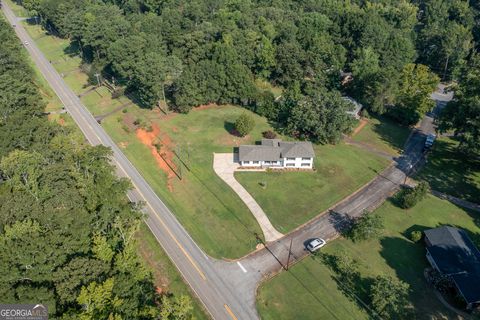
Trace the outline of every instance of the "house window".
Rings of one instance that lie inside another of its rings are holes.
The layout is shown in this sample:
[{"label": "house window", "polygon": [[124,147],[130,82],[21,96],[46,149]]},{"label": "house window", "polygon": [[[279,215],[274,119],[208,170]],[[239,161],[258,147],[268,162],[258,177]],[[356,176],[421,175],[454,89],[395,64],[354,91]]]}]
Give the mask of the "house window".
[{"label": "house window", "polygon": [[245,161],[242,163],[246,164],[250,164],[250,161]]},{"label": "house window", "polygon": [[253,161],[253,164],[259,164],[259,161]]},{"label": "house window", "polygon": [[295,158],[286,158],[287,161],[295,161]]},{"label": "house window", "polygon": [[271,164],[271,161],[264,161],[264,164]]},{"label": "house window", "polygon": [[309,161],[312,159],[310,158],[302,158],[303,161]]},{"label": "house window", "polygon": [[295,165],[296,164],[289,163],[285,165],[288,167],[294,167]]},{"label": "house window", "polygon": [[310,167],[310,164],[308,163],[302,163],[301,166],[304,167],[308,167],[306,166]]}]

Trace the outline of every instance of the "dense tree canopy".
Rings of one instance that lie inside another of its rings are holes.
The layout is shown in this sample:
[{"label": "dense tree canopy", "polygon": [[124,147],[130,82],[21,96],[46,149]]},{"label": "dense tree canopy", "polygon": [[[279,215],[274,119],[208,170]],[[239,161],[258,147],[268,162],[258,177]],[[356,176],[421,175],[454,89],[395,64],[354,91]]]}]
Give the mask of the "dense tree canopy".
[{"label": "dense tree canopy", "polygon": [[[158,319],[161,314],[168,319],[174,311],[189,314],[189,302],[183,298],[158,297],[151,277],[134,250],[133,236],[141,220],[139,208],[127,200],[126,193],[130,186],[127,180],[117,178],[109,161],[110,150],[102,146],[88,147],[81,138],[69,129],[49,122],[43,113],[45,106],[32,79],[33,73],[12,30],[4,20],[0,19],[0,113],[0,281],[0,296],[4,303],[44,303],[48,306],[51,319]],[[169,307],[162,309],[162,304]]]},{"label": "dense tree canopy", "polygon": [[453,101],[450,102],[442,114],[439,127],[442,132],[453,130],[455,134],[460,140],[460,150],[469,155],[480,156],[480,57],[475,55],[471,60],[469,64],[464,68],[457,87],[455,89],[455,95]]},{"label": "dense tree canopy", "polygon": [[[459,78],[480,38],[480,7],[477,2],[462,0],[378,0],[374,1],[354,0],[290,0],[268,1],[184,0],[169,1],[157,0],[27,0],[22,5],[41,17],[44,26],[61,36],[71,38],[73,47],[78,47],[85,61],[99,71],[116,77],[118,83],[127,86],[127,91],[133,93],[144,106],[153,107],[161,100],[167,100],[170,107],[180,112],[186,112],[197,106],[210,103],[231,103],[243,105],[266,116],[288,132],[295,132],[287,128],[300,127],[303,120],[297,116],[300,108],[310,108],[304,103],[295,110],[282,103],[277,103],[256,86],[256,81],[265,81],[288,90],[294,86],[299,86],[304,100],[315,100],[312,88],[352,95],[371,111],[378,113],[388,112],[403,124],[412,125],[432,106],[428,103],[429,92],[438,80],[429,70],[446,80]],[[334,126],[334,138],[317,138],[309,133],[301,136],[321,142],[334,141],[350,123],[346,122]],[[340,76],[341,71],[352,72],[353,82],[341,86]],[[310,113],[324,112],[314,105]],[[329,118],[325,113],[318,118]]]}]

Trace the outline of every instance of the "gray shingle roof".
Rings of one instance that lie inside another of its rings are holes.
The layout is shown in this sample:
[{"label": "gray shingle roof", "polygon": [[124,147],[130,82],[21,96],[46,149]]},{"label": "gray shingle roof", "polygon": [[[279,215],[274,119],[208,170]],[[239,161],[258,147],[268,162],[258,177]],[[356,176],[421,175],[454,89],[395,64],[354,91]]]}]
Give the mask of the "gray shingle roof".
[{"label": "gray shingle roof", "polygon": [[444,226],[434,229],[426,230],[425,235],[430,243],[427,249],[438,268],[443,274],[450,275],[463,295],[467,303],[479,302],[480,300],[480,263],[480,252],[468,236],[463,230],[449,226]]},{"label": "gray shingle roof", "polygon": [[280,150],[278,147],[259,145],[241,145],[239,148],[239,161],[280,161]]},{"label": "gray shingle roof", "polygon": [[241,145],[239,148],[239,161],[278,161],[282,158],[313,158],[315,155],[311,142],[283,142],[278,139],[262,139],[261,145]]},{"label": "gray shingle roof", "polygon": [[285,158],[289,157],[296,158],[304,157],[309,158],[313,158],[315,155],[311,142],[280,142],[279,145],[282,150],[281,152],[281,156]]}]

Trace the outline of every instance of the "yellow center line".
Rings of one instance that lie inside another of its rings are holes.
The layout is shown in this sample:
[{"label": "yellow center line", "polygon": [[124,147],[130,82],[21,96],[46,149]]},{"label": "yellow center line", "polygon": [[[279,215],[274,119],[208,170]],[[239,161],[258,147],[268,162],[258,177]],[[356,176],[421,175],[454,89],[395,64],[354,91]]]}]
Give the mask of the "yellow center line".
[{"label": "yellow center line", "polygon": [[[167,232],[190,262],[191,263],[202,278],[202,279],[206,281],[207,280],[205,275],[193,259],[187,252],[183,246],[176,238],[171,231],[157,213],[147,200],[143,193],[140,190],[135,184],[132,179],[130,179],[132,183],[143,198],[151,210],[155,215]],[[125,174],[128,178],[128,175],[124,169],[117,160],[114,161],[118,164],[117,165]]]},{"label": "yellow center line", "polygon": [[238,319],[232,311],[228,305],[224,304],[224,306],[226,310],[233,320],[238,320]]},{"label": "yellow center line", "polygon": [[[187,252],[183,246],[176,238],[171,231],[146,199],[146,198],[140,190],[135,184],[132,179],[130,179],[132,183],[140,194],[145,200],[145,201],[167,232],[190,262],[192,264],[203,280],[207,280],[205,275],[193,259]],[[79,111],[78,116],[84,120],[86,125],[90,128],[90,130],[98,140],[102,143],[102,139],[98,136],[93,128],[90,124],[88,120],[84,118],[82,114]],[[72,110],[74,107],[74,102],[70,98],[67,92],[63,88],[61,82],[58,86],[60,91],[66,96],[71,104]],[[115,160],[119,168],[124,172],[127,177],[129,176],[123,167],[119,162]],[[32,49],[32,54],[36,56],[36,51]],[[47,73],[51,73],[46,66],[45,70]],[[61,100],[63,99],[57,94]],[[67,105],[64,103],[65,107]],[[42,59],[36,58],[40,60]]]}]

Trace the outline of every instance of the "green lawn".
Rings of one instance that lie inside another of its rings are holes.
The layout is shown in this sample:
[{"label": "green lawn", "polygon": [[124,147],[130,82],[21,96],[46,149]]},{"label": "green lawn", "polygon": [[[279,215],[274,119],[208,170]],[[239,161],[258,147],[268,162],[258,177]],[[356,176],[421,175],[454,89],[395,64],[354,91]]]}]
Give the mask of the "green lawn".
[{"label": "green lawn", "polygon": [[435,143],[432,152],[428,157],[427,165],[418,173],[418,178],[428,181],[432,189],[451,195],[478,203],[480,203],[480,160],[464,156],[457,151],[458,142],[450,138],[439,138]]},{"label": "green lawn", "polygon": [[[208,319],[207,315],[196,296],[190,290],[179,273],[146,225],[142,222],[140,230],[137,235],[137,244],[138,250],[146,263],[152,271],[157,287],[161,288],[163,293],[170,293],[176,295],[187,295],[191,297],[193,306],[193,314],[195,318],[199,320]],[[47,105],[46,111],[52,111],[60,109],[62,105],[60,101],[32,61],[32,67],[35,71],[35,81]],[[77,134],[83,138],[83,136],[71,117],[67,114],[55,114],[48,117],[53,121],[57,121],[70,128]],[[112,101],[105,88],[100,88],[99,93],[106,98],[100,99],[99,110],[102,112],[110,110],[103,110],[101,107],[109,108],[110,104],[104,104],[103,101]],[[92,105],[99,101],[90,98],[83,101]],[[124,100],[111,103],[112,107],[115,107]],[[94,95],[101,96],[93,92]]]},{"label": "green lawn", "polygon": [[354,146],[343,144],[334,145],[314,146],[316,156],[315,163],[316,172],[235,172],[236,179],[249,191],[266,213],[275,227],[282,233],[288,232],[311,219],[361,187],[373,178],[388,165],[389,161]]},{"label": "green lawn", "polygon": [[363,143],[376,149],[393,155],[397,155],[401,153],[405,143],[410,133],[410,129],[407,127],[401,126],[394,121],[386,117],[373,117],[368,120],[367,125],[358,133],[352,138],[353,141]]},{"label": "green lawn", "polygon": [[[156,124],[163,134],[167,134],[173,143],[170,148],[180,153],[191,170],[190,172],[182,166],[182,181],[177,178],[169,180],[166,173],[160,169],[151,154],[151,150],[139,141],[133,132],[126,133],[122,128],[123,124],[118,121],[118,116],[109,117],[102,122],[103,126],[116,142],[124,146],[123,151],[154,189],[174,212],[182,224],[203,249],[210,255],[229,258],[239,257],[253,250],[256,245],[255,232],[261,234],[261,230],[249,210],[238,197],[213,171],[213,152],[232,152],[232,146],[237,138],[229,134],[224,127],[226,123],[233,121],[245,110],[239,107],[227,106],[192,112],[187,115],[175,115],[166,119],[154,116],[149,112],[130,106],[126,114],[120,113],[125,117],[139,118],[150,124]],[[268,127],[264,119],[254,115],[257,125],[254,135],[260,138],[260,132]],[[241,140],[250,142],[254,139],[248,137]],[[167,187],[168,183],[172,188],[171,192]],[[174,163],[178,166],[179,162],[174,159]],[[208,131],[204,126],[208,124]]]},{"label": "green lawn", "polygon": [[[387,201],[377,211],[385,220],[385,232],[379,239],[356,243],[343,238],[333,241],[325,247],[324,252],[334,254],[343,251],[357,261],[362,280],[363,290],[357,292],[363,300],[369,301],[365,293],[371,280],[378,275],[391,275],[409,284],[411,288],[410,299],[415,314],[409,318],[416,319],[454,319],[455,316],[438,302],[426,284],[423,275],[424,268],[428,266],[423,243],[414,243],[409,240],[409,235],[412,230],[423,230],[445,224],[451,224],[465,229],[476,243],[480,246],[480,214],[466,211],[448,202],[429,195],[426,199],[407,211],[397,208]],[[266,319],[291,319],[290,314],[294,314],[299,319],[321,319],[318,315],[325,314],[325,318],[335,318],[327,315],[327,309],[340,311],[344,310],[359,309],[354,302],[336,297],[342,293],[331,280],[331,273],[326,267],[309,257],[291,269],[291,274],[284,272],[265,284],[260,290],[258,304],[261,315]],[[342,319],[356,319],[362,317],[352,312],[350,316],[338,317]],[[315,297],[308,297],[311,291]],[[325,305],[319,305],[321,300]]]},{"label": "green lawn", "polygon": [[257,308],[263,320],[296,319],[309,320],[324,319],[336,319],[340,320],[355,319],[368,319],[367,314],[341,292],[338,290],[336,282],[332,279],[333,273],[325,266],[310,258],[306,259],[294,266],[287,272],[283,272],[260,287],[257,299]]},{"label": "green lawn", "polygon": [[17,17],[27,17],[29,16],[27,10],[21,6],[10,0],[4,0],[9,6]]},{"label": "green lawn", "polygon": [[142,223],[139,231],[137,234],[137,245],[138,251],[142,256],[147,265],[151,270],[154,276],[154,280],[157,287],[162,289],[162,293],[168,294],[172,294],[175,296],[184,295],[188,295],[191,297],[193,306],[193,314],[196,320],[206,320],[208,318],[200,302],[194,294],[190,290],[179,273],[153,235],[146,224]]},{"label": "green lawn", "polygon": [[[212,167],[213,152],[231,152],[235,138],[226,130],[245,109],[234,107],[225,107],[192,112],[188,115],[177,115],[164,122],[160,113],[132,105],[127,108],[128,113],[119,112],[105,119],[102,124],[114,141],[120,145],[127,156],[166,204],[171,208],[182,224],[205,251],[212,256],[231,258],[243,256],[253,250],[257,244],[253,233],[261,233],[260,228],[246,206],[215,174]],[[149,124],[157,124],[163,133],[170,135],[174,145],[185,150],[189,143],[190,160],[192,171],[182,170],[183,180],[169,181],[173,186],[173,192],[167,188],[168,179],[166,173],[159,168],[149,148],[140,142],[132,128],[126,133],[123,119],[140,119]],[[28,31],[40,46],[49,60],[53,61],[56,69],[60,72],[66,72],[72,68],[76,71],[67,73],[64,78],[73,91],[79,94],[91,88],[87,83],[87,76],[75,67],[81,64],[80,58],[68,56],[69,41],[45,35],[39,27],[25,24]],[[104,87],[83,96],[82,100],[92,113],[96,115],[104,114],[115,109],[129,99],[112,100]],[[262,117],[255,116],[257,127],[253,134],[256,139],[260,138],[260,132],[270,128]],[[244,138],[245,142],[253,142],[252,139]]]}]

